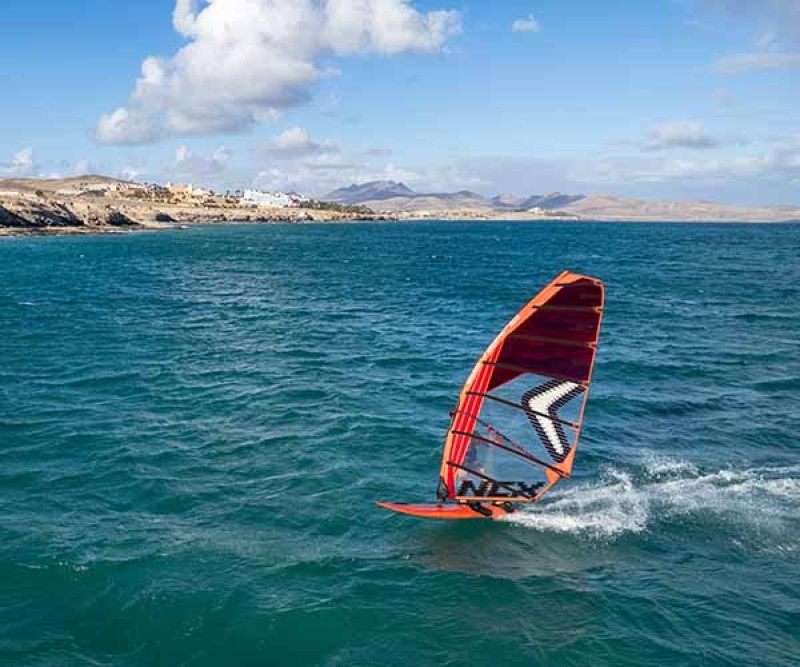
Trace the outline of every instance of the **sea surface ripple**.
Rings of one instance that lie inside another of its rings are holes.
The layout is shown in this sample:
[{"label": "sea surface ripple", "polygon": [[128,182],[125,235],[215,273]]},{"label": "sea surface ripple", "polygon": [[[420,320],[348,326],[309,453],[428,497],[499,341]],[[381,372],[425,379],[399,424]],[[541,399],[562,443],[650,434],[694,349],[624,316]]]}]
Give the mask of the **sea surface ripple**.
[{"label": "sea surface ripple", "polygon": [[[2,239],[0,252],[0,665],[85,665],[556,666],[797,666],[800,657],[800,226],[428,222],[404,224],[201,226],[182,232],[118,236]],[[375,500],[430,501],[434,492],[443,435],[460,386],[485,345],[526,300],[563,268],[600,276],[607,284],[607,310],[576,472],[543,502],[502,522],[435,523],[390,514],[373,506]]]}]

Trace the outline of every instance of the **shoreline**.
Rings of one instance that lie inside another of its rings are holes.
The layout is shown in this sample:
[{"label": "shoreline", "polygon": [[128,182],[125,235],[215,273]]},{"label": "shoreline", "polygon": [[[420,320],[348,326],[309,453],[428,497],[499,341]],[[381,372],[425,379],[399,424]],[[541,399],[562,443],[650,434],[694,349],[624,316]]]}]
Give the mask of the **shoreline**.
[{"label": "shoreline", "polygon": [[264,224],[279,223],[302,224],[312,222],[352,222],[362,220],[387,220],[391,215],[297,207],[289,208],[224,206],[184,203],[158,203],[118,198],[53,197],[45,196],[0,198],[0,237],[84,235],[91,234],[116,234],[141,231],[179,230],[183,225],[200,224]]},{"label": "shoreline", "polygon": [[696,220],[592,219],[535,218],[513,219],[506,217],[408,217],[401,218],[378,215],[374,217],[333,218],[325,217],[303,220],[286,217],[243,219],[230,218],[225,220],[193,219],[180,220],[170,223],[138,222],[122,227],[103,225],[12,227],[0,227],[0,239],[46,237],[114,235],[124,235],[149,232],[186,231],[196,227],[291,224],[300,226],[318,224],[356,224],[380,222],[390,224],[437,222],[450,223],[467,222],[482,222],[516,224],[544,222],[567,223],[577,223],[589,225],[604,224],[648,225],[761,225],[766,226],[799,225],[800,220],[770,221],[727,220]]},{"label": "shoreline", "polygon": [[[508,224],[531,222],[621,223],[630,224],[800,224],[800,206],[733,206],[705,201],[677,202],[639,199],[599,193],[572,196],[555,193],[546,197],[553,205],[512,208],[507,197],[490,199],[469,192],[417,195],[405,187],[406,195],[343,198],[332,197],[332,201],[307,199],[296,193],[228,192],[221,194],[188,185],[140,184],[93,174],[63,179],[0,179],[0,237],[114,234],[136,231],[160,231],[198,224],[300,224],[315,223],[336,224],[365,222],[494,222]],[[359,187],[387,185],[381,182]]]},{"label": "shoreline", "polygon": [[800,219],[723,220],[705,218],[668,220],[658,216],[630,218],[610,216],[582,216],[565,213],[549,215],[536,212],[502,213],[492,211],[458,210],[372,213],[299,207],[286,208],[260,207],[248,208],[201,204],[151,202],[121,198],[41,197],[0,198],[0,238],[12,237],[123,234],[132,232],[178,230],[188,225],[270,224],[356,224],[362,222],[487,222],[506,223],[543,222],[653,224],[799,224]]}]

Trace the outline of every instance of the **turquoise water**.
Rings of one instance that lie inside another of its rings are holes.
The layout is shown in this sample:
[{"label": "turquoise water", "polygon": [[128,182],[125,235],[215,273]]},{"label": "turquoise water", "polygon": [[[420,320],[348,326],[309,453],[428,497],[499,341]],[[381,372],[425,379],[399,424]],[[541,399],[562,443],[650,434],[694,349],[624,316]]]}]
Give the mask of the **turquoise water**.
[{"label": "turquoise water", "polygon": [[[800,660],[800,291],[800,226],[448,223],[208,227],[174,233],[1,240],[0,252],[0,665],[431,665],[632,665],[797,665]],[[564,267],[599,276],[607,282],[607,311],[576,473],[543,503],[504,522],[439,523],[402,517],[374,508],[374,500],[432,501],[443,435],[460,385],[482,349],[524,302]]]}]

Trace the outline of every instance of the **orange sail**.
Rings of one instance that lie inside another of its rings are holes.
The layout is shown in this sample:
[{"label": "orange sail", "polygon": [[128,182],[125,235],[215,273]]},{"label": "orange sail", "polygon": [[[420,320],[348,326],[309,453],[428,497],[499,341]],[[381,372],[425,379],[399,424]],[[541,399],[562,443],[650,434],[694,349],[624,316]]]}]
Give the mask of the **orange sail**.
[{"label": "orange sail", "polygon": [[440,500],[529,502],[540,498],[557,482],[571,473],[592,374],[604,304],[604,288],[601,280],[564,271],[522,308],[487,348],[470,374],[460,394],[446,437],[441,466],[438,496]]},{"label": "orange sail", "polygon": [[[431,518],[495,518],[513,510],[512,503],[537,501],[560,480],[571,475],[590,385],[604,306],[604,286],[599,279],[564,271],[518,312],[487,348],[471,372],[461,392],[446,435],[440,471],[436,505],[405,505],[397,503],[378,503],[383,507],[402,513]],[[446,501],[455,501],[456,505],[446,505]]]}]

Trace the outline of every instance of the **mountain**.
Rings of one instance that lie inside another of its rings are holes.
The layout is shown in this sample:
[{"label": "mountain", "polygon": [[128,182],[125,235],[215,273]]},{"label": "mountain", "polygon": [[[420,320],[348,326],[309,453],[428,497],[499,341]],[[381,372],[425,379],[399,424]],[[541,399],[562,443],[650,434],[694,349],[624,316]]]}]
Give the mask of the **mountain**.
[{"label": "mountain", "polygon": [[791,206],[735,206],[703,201],[668,201],[648,200],[604,194],[590,194],[560,210],[585,220],[626,221],[708,222],[767,222],[800,221],[800,208]]},{"label": "mountain", "polygon": [[321,200],[337,203],[363,205],[377,211],[406,212],[424,211],[471,210],[492,210],[492,205],[484,196],[465,190],[453,193],[417,193],[403,183],[392,181],[374,181],[362,184],[354,184],[334,191],[324,196]]},{"label": "mountain", "polygon": [[441,192],[427,193],[417,193],[403,183],[392,181],[375,181],[367,183],[351,185],[334,191],[323,197],[323,200],[338,203],[363,205],[378,211],[387,211],[396,212],[468,210],[482,212],[505,211],[526,211],[533,208],[552,210],[566,206],[581,199],[584,195],[571,195],[560,193],[522,197],[515,197],[510,194],[502,194],[490,199],[472,191],[464,190],[452,193]]},{"label": "mountain", "polygon": [[489,200],[493,207],[501,209],[505,208],[514,209],[518,208],[519,205],[524,199],[508,193],[504,193],[493,197]]},{"label": "mountain", "polygon": [[522,210],[528,210],[534,208],[539,208],[547,210],[553,210],[562,208],[579,201],[584,198],[584,195],[572,195],[555,192],[543,196],[537,195],[532,196],[519,202],[516,207]]},{"label": "mountain", "polygon": [[351,205],[360,204],[367,201],[379,201],[389,199],[394,197],[413,196],[415,193],[403,183],[386,180],[384,181],[373,181],[361,184],[353,184],[347,187],[340,188],[323,197],[324,201]]},{"label": "mountain", "polygon": [[742,221],[763,222],[800,220],[800,207],[741,207],[702,201],[686,202],[654,201],[604,194],[569,194],[556,192],[543,195],[516,197],[510,194],[501,194],[491,198],[467,190],[451,193],[418,193],[402,183],[391,181],[375,181],[339,189],[326,196],[324,200],[350,204],[361,204],[377,212],[423,216],[472,217],[503,219],[540,219],[550,217],[590,220],[681,221]]}]

